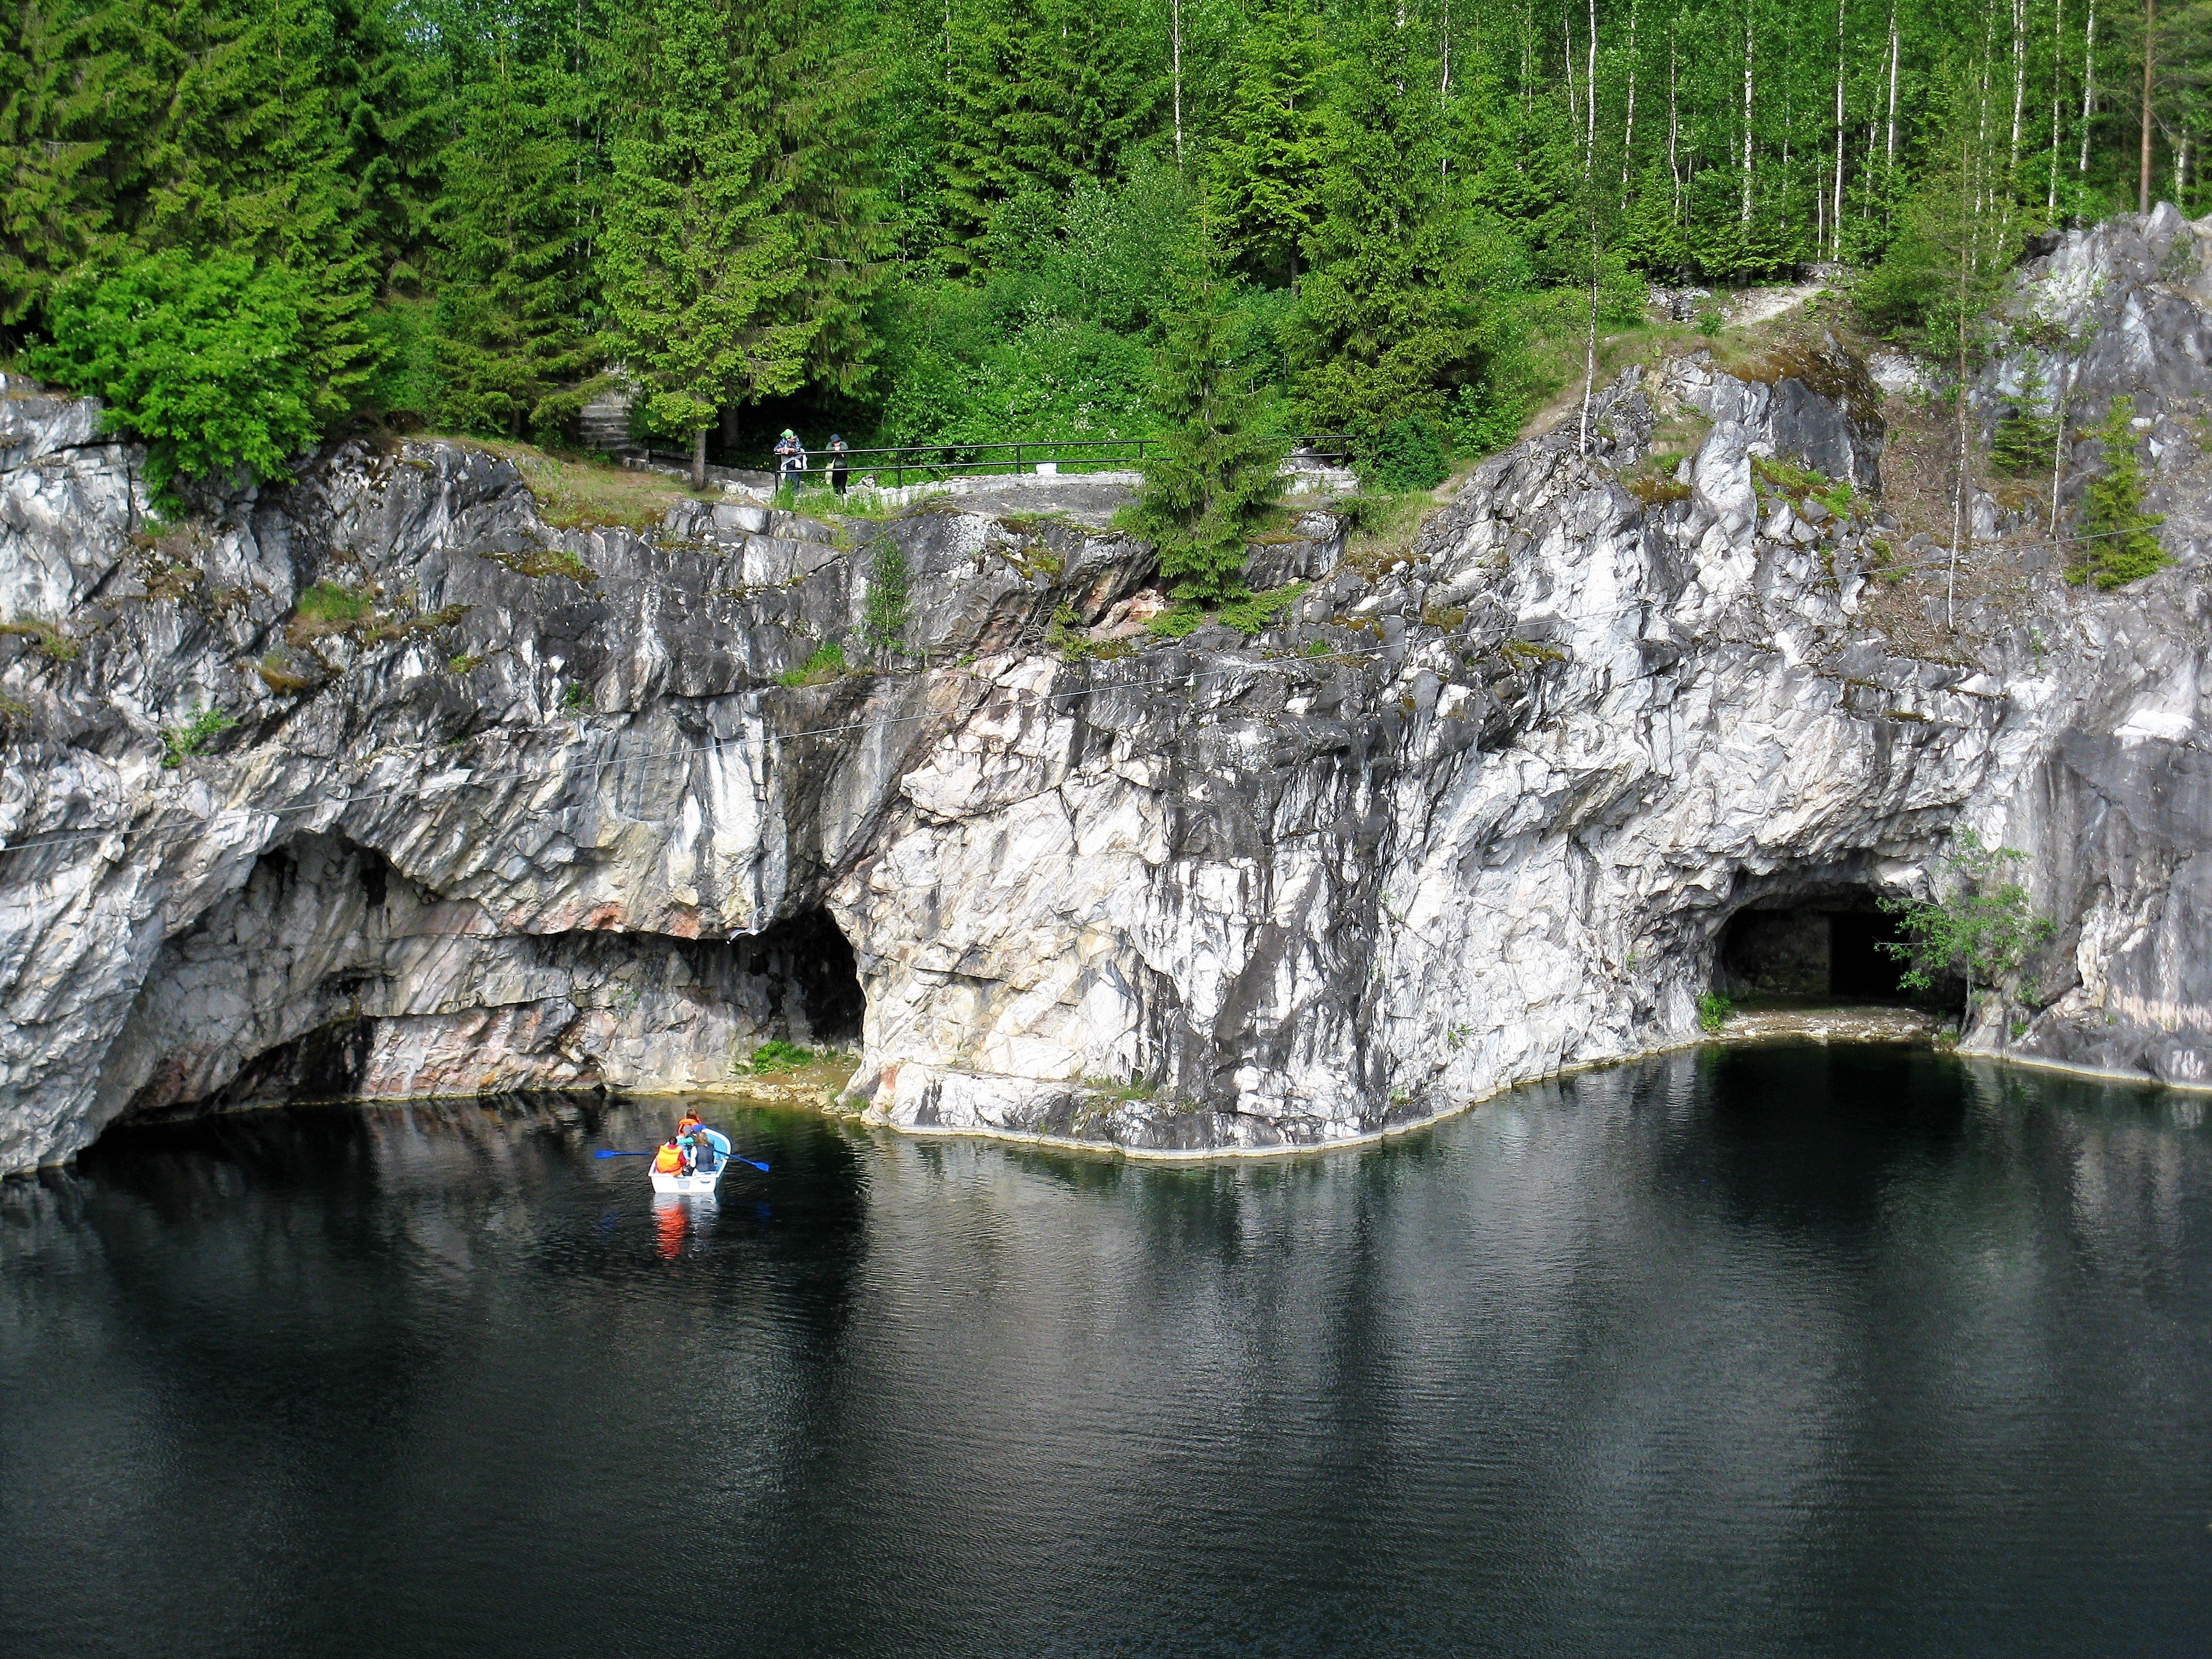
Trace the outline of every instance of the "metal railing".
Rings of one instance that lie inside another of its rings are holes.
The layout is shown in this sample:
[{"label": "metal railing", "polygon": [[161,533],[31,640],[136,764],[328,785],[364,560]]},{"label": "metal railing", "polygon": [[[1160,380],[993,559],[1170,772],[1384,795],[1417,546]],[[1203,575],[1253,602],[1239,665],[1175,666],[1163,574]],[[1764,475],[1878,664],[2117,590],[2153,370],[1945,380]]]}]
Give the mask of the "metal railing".
[{"label": "metal railing", "polygon": [[[804,472],[809,477],[827,477],[833,463],[840,460],[854,475],[892,473],[891,486],[999,473],[1014,477],[1042,465],[1071,471],[1132,467],[1162,452],[1164,440],[1139,438],[1080,441],[1030,441],[850,449],[836,455],[826,451],[809,451]],[[1345,465],[1352,453],[1349,434],[1301,435],[1291,439],[1291,458],[1323,465]],[[759,470],[775,473],[780,471],[773,454]]]}]

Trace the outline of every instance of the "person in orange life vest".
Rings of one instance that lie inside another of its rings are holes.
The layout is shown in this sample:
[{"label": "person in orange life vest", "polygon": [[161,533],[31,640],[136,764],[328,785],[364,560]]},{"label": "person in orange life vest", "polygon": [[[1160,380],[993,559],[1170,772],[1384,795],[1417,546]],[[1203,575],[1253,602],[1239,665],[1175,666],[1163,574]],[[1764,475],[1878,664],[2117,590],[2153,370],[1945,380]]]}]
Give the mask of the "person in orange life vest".
[{"label": "person in orange life vest", "polygon": [[685,1172],[685,1157],[683,1150],[677,1140],[672,1139],[662,1146],[657,1152],[652,1166],[653,1172],[680,1175]]},{"label": "person in orange life vest", "polygon": [[676,1135],[679,1140],[701,1127],[702,1121],[694,1112],[687,1110],[677,1126]]}]

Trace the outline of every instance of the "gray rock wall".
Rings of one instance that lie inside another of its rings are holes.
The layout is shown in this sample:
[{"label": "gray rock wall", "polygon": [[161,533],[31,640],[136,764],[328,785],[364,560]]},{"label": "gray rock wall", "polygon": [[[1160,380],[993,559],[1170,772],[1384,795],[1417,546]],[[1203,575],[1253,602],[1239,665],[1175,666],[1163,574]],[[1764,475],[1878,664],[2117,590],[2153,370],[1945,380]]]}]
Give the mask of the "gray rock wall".
[{"label": "gray rock wall", "polygon": [[[1054,1135],[1185,1153],[1341,1140],[1452,1109],[1518,1080],[1690,1039],[1723,929],[1738,909],[1928,891],[1931,857],[1961,824],[2027,851],[2039,902],[2063,925],[2011,1011],[1988,1010],[1971,1043],[2178,1082],[2205,1081],[2211,869],[2203,748],[2207,599],[2197,560],[2113,596],[2077,595],[2045,571],[2011,610],[1970,609],[1943,656],[1914,655],[1868,621],[1877,513],[1847,521],[1759,487],[1753,461],[1774,453],[1875,486],[1883,428],[1864,374],[1841,356],[1765,386],[1684,362],[1606,389],[1589,455],[1563,434],[1486,463],[1395,571],[1352,570],[1319,526],[1274,556],[1313,582],[1276,629],[1252,641],[1219,628],[1104,657],[1053,648],[1055,613],[1096,624],[1151,577],[1142,545],[1085,527],[930,511],[848,533],[749,507],[684,506],[653,532],[549,530],[509,465],[459,445],[341,446],[289,489],[242,496],[185,527],[149,526],[131,450],[100,437],[88,404],[0,398],[0,607],[7,766],[0,797],[0,1169],[66,1158],[119,1113],[241,1104],[298,1091],[392,1096],[537,1086],[711,1087],[765,1037],[859,1041],[858,1091],[876,1119],[912,1128]],[[778,683],[829,638],[854,653],[877,534],[897,538],[915,572],[909,659],[810,687]],[[1625,488],[1659,422],[1693,411],[1711,427],[1666,489]],[[240,722],[167,768],[164,740],[207,707]]]}]

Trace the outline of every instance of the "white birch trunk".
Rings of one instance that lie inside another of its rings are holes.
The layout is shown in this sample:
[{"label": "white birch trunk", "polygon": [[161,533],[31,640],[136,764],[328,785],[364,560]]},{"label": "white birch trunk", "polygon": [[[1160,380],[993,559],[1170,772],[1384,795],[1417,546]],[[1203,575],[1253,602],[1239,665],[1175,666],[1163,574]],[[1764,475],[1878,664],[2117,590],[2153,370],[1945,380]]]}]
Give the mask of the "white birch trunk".
[{"label": "white birch trunk", "polygon": [[2084,75],[2081,134],[2077,173],[2086,176],[2089,145],[2090,125],[2093,117],[2095,92],[2094,53],[2097,20],[2096,0],[2088,0],[2087,27],[2085,39]]},{"label": "white birch trunk", "polygon": [[1178,172],[1182,170],[1184,160],[1184,144],[1182,113],[1181,35],[1181,0],[1170,0],[1171,23],[1172,91],[1175,152]]},{"label": "white birch trunk", "polygon": [[2063,117],[2063,0],[2054,0],[2054,23],[2051,121],[2051,151],[2045,214],[2055,218]]},{"label": "white birch trunk", "polygon": [[1887,106],[1885,167],[1893,171],[1896,160],[1896,120],[1899,58],[1899,37],[1894,0],[1893,0],[1890,15],[1890,65]]},{"label": "white birch trunk", "polygon": [[1679,27],[1681,13],[1678,3],[1669,37],[1669,84],[1668,156],[1674,195],[1674,211],[1676,222],[1680,222],[1682,211],[1683,181],[1679,158]]},{"label": "white birch trunk", "polygon": [[1584,170],[1586,176],[1594,164],[1595,136],[1595,62],[1597,52],[1597,34],[1595,15],[1595,0],[1588,0],[1587,67],[1584,82],[1584,99],[1586,106],[1587,132],[1584,153]]},{"label": "white birch trunk", "polygon": [[1835,167],[1832,198],[1832,240],[1830,258],[1839,261],[1842,257],[1842,227],[1844,213],[1845,123],[1845,59],[1844,53],[1845,0],[1838,0],[1837,16],[1835,99],[1834,116],[1835,135]]},{"label": "white birch trunk", "polygon": [[1751,8],[1747,3],[1744,17],[1745,32],[1742,81],[1742,129],[1741,198],[1740,218],[1741,224],[1749,225],[1752,211],[1753,172],[1753,32]]},{"label": "white birch trunk", "polygon": [[[1451,70],[1450,51],[1451,42],[1450,15],[1449,0],[1445,0],[1442,11],[1441,48],[1441,67],[1438,102],[1440,114],[1447,108],[1449,93]],[[1440,162],[1440,179],[1448,181],[1451,145],[1447,142],[1442,146],[1443,155]]]},{"label": "white birch trunk", "polygon": [[1631,0],[1628,40],[1627,72],[1621,179],[1623,205],[1625,209],[1630,177],[1632,150],[1637,82],[1637,38],[1638,15],[1638,0]]}]

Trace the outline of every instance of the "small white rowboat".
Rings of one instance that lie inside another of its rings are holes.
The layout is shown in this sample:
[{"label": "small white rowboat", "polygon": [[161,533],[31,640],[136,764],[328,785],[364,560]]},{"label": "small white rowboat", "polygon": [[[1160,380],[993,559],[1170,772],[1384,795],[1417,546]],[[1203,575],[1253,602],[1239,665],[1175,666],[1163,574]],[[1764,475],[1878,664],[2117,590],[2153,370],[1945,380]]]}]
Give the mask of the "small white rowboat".
[{"label": "small white rowboat", "polygon": [[713,1171],[687,1175],[649,1171],[655,1193],[683,1195],[714,1195],[721,1174],[727,1168],[730,1159],[723,1158]]}]

